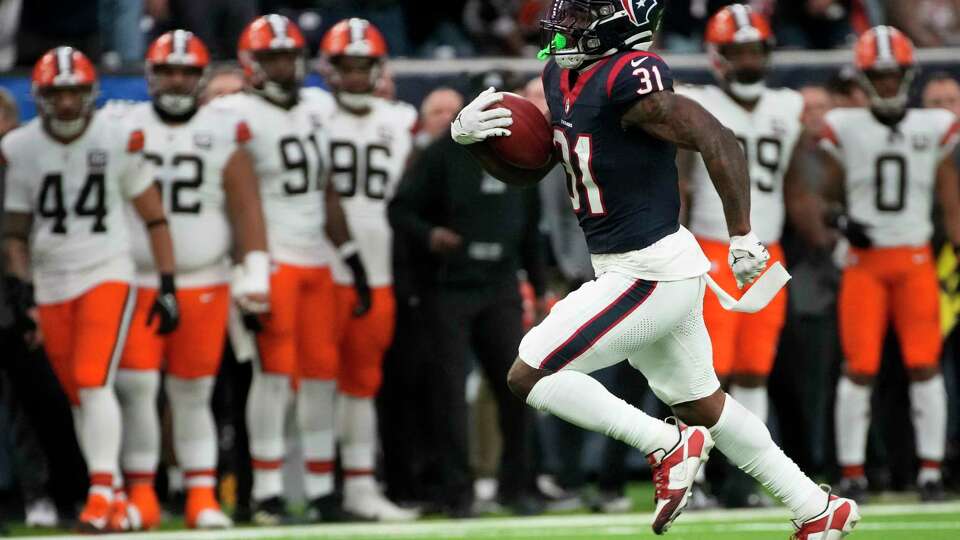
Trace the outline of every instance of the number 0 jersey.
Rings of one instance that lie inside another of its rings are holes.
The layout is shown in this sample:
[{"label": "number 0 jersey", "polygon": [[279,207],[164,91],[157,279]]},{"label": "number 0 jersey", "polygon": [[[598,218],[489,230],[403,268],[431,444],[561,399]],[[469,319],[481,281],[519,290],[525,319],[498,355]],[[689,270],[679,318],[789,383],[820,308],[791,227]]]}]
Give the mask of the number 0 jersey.
[{"label": "number 0 jersey", "polygon": [[31,261],[37,302],[43,304],[67,301],[106,281],[132,281],[133,263],[130,251],[124,203],[145,191],[152,184],[152,171],[141,155],[145,137],[142,132],[129,129],[120,111],[107,107],[94,113],[89,125],[81,136],[68,144],[63,144],[49,137],[38,118],[6,135],[0,143],[0,149],[7,163],[5,208],[7,212],[31,213],[33,217],[30,244]]},{"label": "number 0 jersey", "polygon": [[[239,145],[249,138],[249,130],[234,112],[217,103],[202,107],[187,123],[170,125],[162,121],[150,102],[129,105],[130,122],[146,134],[144,157],[153,164],[165,211],[170,225],[177,265],[177,281],[180,286],[201,287],[229,282],[230,276],[228,256],[232,243],[231,229],[226,215],[223,176],[224,167]],[[138,280],[142,285],[156,286],[155,267],[146,230],[135,213],[132,217],[133,252],[138,272]]]},{"label": "number 0 jersey", "polygon": [[211,103],[235,111],[249,127],[252,136],[245,147],[253,157],[258,177],[270,252],[274,261],[302,266],[328,266],[329,260],[324,232],[325,216],[324,208],[325,156],[326,141],[323,127],[334,106],[333,98],[325,91],[314,88],[302,89],[300,101],[289,110],[277,106],[254,94],[242,93],[222,97]]},{"label": "number 0 jersey", "polygon": [[952,112],[936,109],[909,109],[904,119],[893,129],[881,123],[866,109],[841,108],[830,111],[825,118],[826,124],[820,146],[836,157],[846,173],[845,184],[847,210],[851,218],[868,225],[867,233],[876,247],[920,246],[928,242],[933,232],[932,212],[937,170],[943,159],[952,153],[960,134],[960,125]]},{"label": "number 0 jersey", "polygon": [[[751,183],[751,227],[763,243],[772,244],[780,241],[785,217],[783,189],[784,178],[802,130],[801,117],[804,104],[800,94],[790,89],[765,89],[752,111],[745,109],[717,86],[686,86],[678,88],[678,92],[696,101],[715,116],[722,124],[734,132],[745,151],[749,167]],[[702,157],[697,153],[690,179],[691,205],[688,228],[699,237],[725,242],[730,240],[721,200],[712,182]]]},{"label": "number 0 jersey", "polygon": [[[389,101],[377,98],[371,104],[371,111],[364,115],[355,115],[338,106],[331,116],[329,122],[331,179],[340,196],[352,236],[358,245],[370,285],[376,287],[392,285],[392,231],[387,218],[387,206],[405,169],[413,144],[413,131],[418,118],[417,110],[405,103]],[[352,276],[337,257],[332,257],[335,281],[342,284],[352,284]]]}]

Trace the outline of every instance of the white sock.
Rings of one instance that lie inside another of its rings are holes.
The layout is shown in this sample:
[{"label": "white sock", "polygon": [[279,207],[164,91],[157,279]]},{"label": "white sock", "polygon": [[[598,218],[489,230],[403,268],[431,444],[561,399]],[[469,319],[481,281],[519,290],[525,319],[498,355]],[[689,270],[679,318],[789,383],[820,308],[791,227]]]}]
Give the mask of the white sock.
[{"label": "white sock", "polygon": [[187,379],[169,375],[166,378],[166,390],[172,411],[174,447],[177,461],[184,472],[187,488],[201,485],[214,486],[217,462],[217,437],[215,423],[209,404],[214,386],[213,376]]},{"label": "white sock", "polygon": [[335,448],[335,408],[336,382],[312,379],[302,379],[297,397],[297,417],[306,465],[305,494],[309,500],[331,494],[334,488],[333,472]]},{"label": "white sock", "polygon": [[756,479],[789,508],[798,520],[804,521],[821,513],[827,507],[827,495],[800,470],[798,466],[775,445],[765,424],[738,402],[728,395],[720,418],[716,425],[709,429],[717,448],[735,465]]},{"label": "white sock", "polygon": [[253,462],[253,481],[252,498],[258,501],[281,495],[283,490],[281,465],[286,451],[283,438],[286,412],[290,397],[290,380],[289,376],[255,372],[249,395],[247,406],[247,420],[251,455]]},{"label": "white sock", "polygon": [[939,374],[926,381],[911,383],[909,389],[915,433],[917,452],[922,468],[939,470],[939,464],[943,461],[946,443],[947,413],[947,399],[943,376]]},{"label": "white sock", "polygon": [[870,421],[870,405],[871,387],[853,383],[847,376],[842,376],[838,384],[836,401],[835,418],[835,423],[838,464],[842,467],[857,467],[864,466],[867,441],[867,437]]},{"label": "white sock", "polygon": [[83,420],[80,439],[88,470],[92,476],[96,474],[107,474],[112,476],[118,468],[121,439],[121,415],[116,396],[112,387],[100,387],[79,389],[79,399],[81,404]]},{"label": "white sock", "polygon": [[733,398],[765,423],[767,423],[769,414],[768,394],[766,386],[760,387],[747,387],[735,385],[731,385],[729,393]]},{"label": "white sock", "polygon": [[159,373],[155,371],[119,369],[115,381],[115,387],[122,414],[123,422],[121,454],[121,464],[123,473],[135,478],[154,474],[159,461],[160,445],[160,427],[157,406],[157,394],[159,390]]},{"label": "white sock", "polygon": [[372,398],[359,398],[339,393],[337,401],[337,426],[339,434],[341,463],[344,475],[344,489],[349,490],[360,485],[369,485],[373,479],[375,464],[377,418]]},{"label": "white sock", "polygon": [[542,378],[534,386],[527,397],[527,403],[538,410],[545,411],[582,428],[603,434],[637,448],[646,455],[659,449],[670,450],[677,444],[679,437],[677,428],[657,419],[651,417],[612,394],[597,380],[581,372],[564,370]]}]

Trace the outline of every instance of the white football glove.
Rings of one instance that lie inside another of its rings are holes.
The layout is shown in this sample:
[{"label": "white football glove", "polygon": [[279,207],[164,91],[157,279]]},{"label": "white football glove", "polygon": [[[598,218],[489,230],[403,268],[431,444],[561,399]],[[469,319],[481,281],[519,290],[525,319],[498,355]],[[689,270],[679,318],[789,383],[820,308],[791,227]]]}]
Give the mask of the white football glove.
[{"label": "white football glove", "polygon": [[231,285],[231,295],[244,312],[256,314],[269,312],[270,307],[268,301],[257,300],[259,298],[269,298],[270,262],[269,254],[262,251],[252,251],[246,254],[242,265],[236,265],[233,270],[233,277]]},{"label": "white football glove", "polygon": [[742,289],[746,285],[751,283],[763,272],[770,257],[769,251],[760,241],[756,234],[751,231],[745,235],[731,237],[729,250],[728,261],[737,282],[738,287]]},{"label": "white football glove", "polygon": [[491,137],[512,135],[510,131],[506,128],[513,124],[512,113],[509,109],[501,107],[485,110],[493,104],[503,100],[503,94],[490,87],[479,95],[470,103],[462,109],[451,124],[451,136],[458,144],[467,145],[479,142]]}]

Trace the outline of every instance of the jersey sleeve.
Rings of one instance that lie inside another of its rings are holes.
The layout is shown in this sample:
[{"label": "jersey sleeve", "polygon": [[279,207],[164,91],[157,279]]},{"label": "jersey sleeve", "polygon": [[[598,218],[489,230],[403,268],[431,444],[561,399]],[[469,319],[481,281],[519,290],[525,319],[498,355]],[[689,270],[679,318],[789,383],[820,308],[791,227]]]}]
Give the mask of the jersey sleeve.
[{"label": "jersey sleeve", "polygon": [[842,148],[838,132],[838,116],[832,112],[828,112],[824,119],[824,124],[819,136],[818,143],[821,148],[838,160],[842,160]]},{"label": "jersey sleeve", "polygon": [[613,66],[608,73],[606,86],[608,98],[615,104],[628,104],[655,93],[665,91],[672,91],[674,87],[671,70],[664,60],[656,54],[638,51],[615,57]]},{"label": "jersey sleeve", "polygon": [[18,156],[17,149],[12,148],[11,137],[9,135],[0,140],[0,161],[4,168],[4,211],[29,213],[33,211],[33,206],[28,187],[29,183],[15,161],[11,163],[6,156]]},{"label": "jersey sleeve", "polygon": [[960,141],[960,119],[952,113],[945,111],[948,115],[944,115],[942,134],[939,138],[938,145],[939,159],[943,159],[947,156],[952,155],[957,146]]},{"label": "jersey sleeve", "polygon": [[127,164],[123,171],[120,179],[123,196],[128,199],[136,198],[152,185],[155,177],[153,163],[144,157],[143,150],[145,142],[145,136],[142,130],[138,129],[130,132],[125,148]]}]

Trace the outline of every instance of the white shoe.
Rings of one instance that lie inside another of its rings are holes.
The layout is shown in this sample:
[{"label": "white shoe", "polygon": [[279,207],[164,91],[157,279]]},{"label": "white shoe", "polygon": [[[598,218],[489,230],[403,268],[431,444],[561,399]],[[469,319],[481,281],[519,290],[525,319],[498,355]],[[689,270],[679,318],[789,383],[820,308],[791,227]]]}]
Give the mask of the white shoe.
[{"label": "white shoe", "polygon": [[25,509],[25,523],[28,528],[55,528],[59,522],[57,509],[50,498],[46,497],[36,500],[28,504]]},{"label": "white shoe", "polygon": [[375,485],[360,485],[345,489],[343,504],[344,510],[361,518],[374,521],[393,522],[413,521],[419,518],[419,512],[414,510],[402,508],[396,505],[384,496]]},{"label": "white shoe", "polygon": [[673,448],[656,450],[647,456],[653,472],[656,508],[652,528],[655,534],[664,534],[687,505],[699,469],[707,460],[714,443],[708,429],[696,426],[691,427],[681,424],[676,418],[668,418],[667,422],[678,425],[680,440]]},{"label": "white shoe", "polygon": [[790,540],[839,540],[851,533],[861,518],[857,503],[851,499],[841,498],[830,494],[830,488],[821,486],[828,494],[828,503],[826,509],[818,515],[803,522],[793,521],[796,532]]},{"label": "white shoe", "polygon": [[197,516],[195,528],[200,530],[223,529],[228,529],[233,527],[234,523],[228,516],[218,509],[209,508],[201,511]]}]

